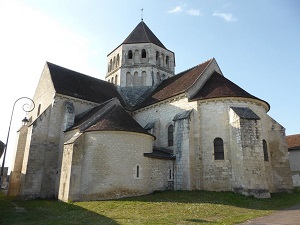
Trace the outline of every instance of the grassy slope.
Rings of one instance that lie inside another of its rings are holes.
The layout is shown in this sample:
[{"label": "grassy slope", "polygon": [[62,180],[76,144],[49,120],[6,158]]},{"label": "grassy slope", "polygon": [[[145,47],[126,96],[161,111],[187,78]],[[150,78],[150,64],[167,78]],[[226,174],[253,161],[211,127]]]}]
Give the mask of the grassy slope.
[{"label": "grassy slope", "polygon": [[[271,199],[258,199],[243,196],[229,192],[186,191],[178,191],[176,192],[160,192],[145,196],[117,200],[65,203],[49,200],[38,200],[22,201],[14,198],[0,197],[0,224],[20,225],[31,224],[56,224],[128,224],[211,224],[215,225],[220,224],[235,224],[240,223],[248,219],[269,214],[273,211],[300,203],[300,195],[299,191],[292,194],[273,194]],[[26,212],[17,212],[15,206],[22,207],[17,209],[20,211],[24,208]]]}]

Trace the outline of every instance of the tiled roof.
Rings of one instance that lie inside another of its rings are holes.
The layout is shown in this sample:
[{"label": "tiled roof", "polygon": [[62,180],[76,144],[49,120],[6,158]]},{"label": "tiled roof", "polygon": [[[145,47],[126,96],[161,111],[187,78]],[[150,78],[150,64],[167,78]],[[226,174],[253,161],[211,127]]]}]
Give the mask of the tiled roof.
[{"label": "tiled roof", "polygon": [[213,59],[211,59],[207,61],[192,68],[178,74],[172,77],[165,80],[136,108],[141,108],[155,103],[169,98],[185,92],[188,88],[190,88],[199,77],[205,70],[209,64]]},{"label": "tiled roof", "polygon": [[152,43],[156,45],[165,49],[167,49],[149,28],[142,20],[134,29],[129,35],[123,42],[122,44],[126,44],[145,43]]},{"label": "tiled roof", "polygon": [[125,131],[130,132],[143,133],[149,135],[151,135],[134,120],[123,108],[120,104],[118,100],[115,98],[89,110],[86,114],[81,116],[77,116],[75,120],[75,125],[71,129],[79,128],[80,132],[95,131]]},{"label": "tiled roof", "polygon": [[260,117],[255,114],[252,110],[246,107],[230,107],[240,118],[245,119],[256,120],[260,120]]},{"label": "tiled roof", "polygon": [[176,159],[176,155],[175,157],[169,150],[164,148],[154,147],[152,152],[150,153],[144,153],[144,155],[145,157],[161,159],[174,160]]},{"label": "tiled roof", "polygon": [[55,89],[57,93],[77,98],[97,103],[101,103],[113,98],[116,97],[123,103],[123,101],[119,93],[114,85],[105,81],[92,77],[79,73],[57,65],[47,62],[47,66],[48,66],[53,84]]},{"label": "tiled roof", "polygon": [[268,106],[270,105],[266,102],[250,94],[240,87],[229,80],[225,77],[216,72],[214,72],[204,85],[191,99],[192,100],[200,100],[216,98],[227,97],[239,97],[255,99],[265,102]]},{"label": "tiled roof", "polygon": [[286,136],[286,140],[288,145],[288,149],[290,150],[299,149],[300,151],[300,134],[294,134],[296,135],[292,135]]}]

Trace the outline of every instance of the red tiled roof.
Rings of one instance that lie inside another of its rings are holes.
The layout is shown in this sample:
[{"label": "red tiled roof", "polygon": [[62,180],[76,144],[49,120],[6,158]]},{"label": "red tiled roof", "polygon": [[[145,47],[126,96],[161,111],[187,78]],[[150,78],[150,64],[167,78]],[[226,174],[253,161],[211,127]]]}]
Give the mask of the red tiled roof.
[{"label": "red tiled roof", "polygon": [[182,72],[177,75],[174,76],[165,80],[153,91],[151,95],[146,98],[137,108],[141,108],[155,103],[169,98],[177,95],[183,93],[194,84],[194,83],[202,74],[213,59],[211,59],[207,61],[192,68]]},{"label": "red tiled roof", "polygon": [[191,99],[192,100],[200,100],[216,98],[229,97],[239,97],[255,99],[259,100],[264,102],[270,107],[268,103],[250,94],[240,87],[229,80],[227,78],[216,72],[214,72],[204,85]]},{"label": "red tiled roof", "polygon": [[295,149],[300,149],[300,134],[294,134],[296,135],[292,135],[286,136],[286,140],[288,145],[288,149],[290,150]]}]

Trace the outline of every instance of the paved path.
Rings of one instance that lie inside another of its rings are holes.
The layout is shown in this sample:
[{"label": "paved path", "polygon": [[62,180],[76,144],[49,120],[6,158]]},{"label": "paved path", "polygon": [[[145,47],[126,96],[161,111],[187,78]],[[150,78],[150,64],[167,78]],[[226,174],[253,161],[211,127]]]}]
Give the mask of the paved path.
[{"label": "paved path", "polygon": [[293,206],[293,207],[277,211],[268,216],[261,217],[253,219],[239,225],[300,225],[300,204]]}]

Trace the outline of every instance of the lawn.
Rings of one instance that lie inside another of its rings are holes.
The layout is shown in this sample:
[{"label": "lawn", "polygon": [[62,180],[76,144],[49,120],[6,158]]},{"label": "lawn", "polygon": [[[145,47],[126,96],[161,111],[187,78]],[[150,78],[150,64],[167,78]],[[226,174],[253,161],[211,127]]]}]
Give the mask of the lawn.
[{"label": "lawn", "polygon": [[151,195],[114,200],[67,203],[52,200],[33,200],[23,201],[19,199],[0,196],[0,225],[14,225],[37,224],[49,225],[53,224],[57,225],[74,224],[129,224],[198,224],[212,225],[225,224],[237,224],[253,218],[269,214],[276,210],[291,206],[296,204],[300,204],[300,191],[296,190],[294,193],[290,194],[285,193],[273,194],[271,199],[257,199],[229,192],[188,191],[170,191],[153,193]]}]

